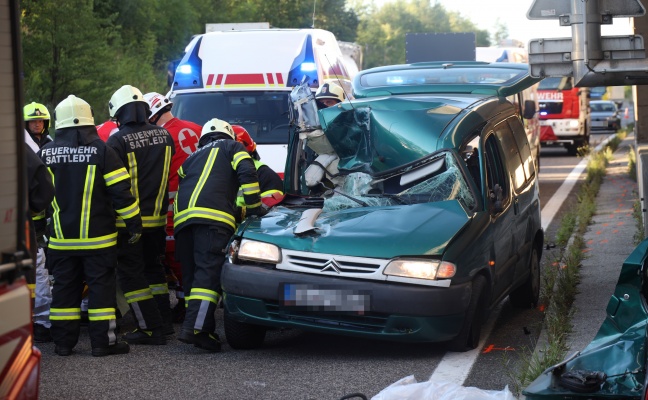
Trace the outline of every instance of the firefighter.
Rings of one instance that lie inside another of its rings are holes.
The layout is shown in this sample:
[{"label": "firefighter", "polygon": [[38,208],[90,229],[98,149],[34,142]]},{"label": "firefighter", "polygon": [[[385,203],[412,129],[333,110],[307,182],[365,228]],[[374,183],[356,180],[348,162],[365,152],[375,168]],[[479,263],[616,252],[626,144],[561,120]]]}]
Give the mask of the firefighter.
[{"label": "firefighter", "polygon": [[39,152],[41,159],[50,171],[55,188],[55,197],[51,206],[53,210],[48,253],[48,266],[54,277],[53,298],[50,314],[52,336],[55,343],[55,352],[62,356],[69,356],[78,341],[81,314],[80,305],[84,278],[89,288],[89,331],[93,357],[129,353],[128,343],[118,342],[115,335],[116,319],[115,279],[117,232],[115,225],[115,212],[120,216],[126,227],[130,243],[138,242],[141,234],[142,224],[137,199],[131,194],[129,174],[115,152],[99,139],[95,126],[91,107],[83,100],[71,95],[56,106],[55,114],[56,140],[45,145]]},{"label": "firefighter", "polygon": [[50,116],[48,110],[43,104],[33,102],[24,106],[23,110],[24,114],[24,120],[26,124],[26,129],[33,140],[34,140],[40,149],[46,144],[52,141],[52,139],[48,133],[50,125]]},{"label": "firefighter", "polygon": [[131,187],[140,207],[143,224],[142,240],[133,247],[127,243],[128,235],[125,231],[124,221],[118,218],[117,225],[119,231],[117,276],[125,297],[137,321],[138,328],[124,335],[124,339],[130,344],[150,344],[159,345],[166,344],[166,336],[174,333],[170,312],[168,287],[160,257],[164,253],[166,217],[168,202],[168,179],[170,164],[174,151],[173,141],[167,131],[148,122],[149,108],[140,90],[130,85],[124,85],[114,93],[109,102],[110,117],[117,121],[119,129],[108,138],[107,145],[114,149],[128,170],[131,177]]},{"label": "firefighter", "polygon": [[[265,164],[260,161],[260,157],[256,149],[256,144],[245,128],[239,125],[231,125],[236,136],[236,140],[244,146],[254,163],[257,172],[260,189],[261,200],[267,207],[271,207],[281,202],[284,196],[283,189],[283,182],[280,176],[273,170]],[[237,200],[237,207],[243,207],[245,203],[240,191]]]},{"label": "firefighter", "polygon": [[344,91],[341,86],[333,82],[328,82],[330,83],[325,83],[317,89],[315,96],[316,101],[319,109],[321,109],[333,106],[345,100],[346,96]]},{"label": "firefighter", "polygon": [[212,352],[221,351],[220,337],[215,333],[216,326],[214,313],[221,293],[220,274],[225,258],[225,249],[236,225],[234,207],[238,190],[242,188],[248,215],[261,216],[268,212],[262,206],[257,175],[251,157],[242,145],[235,140],[235,135],[229,123],[215,118],[203,126],[197,150],[189,156],[178,172],[180,181],[175,203],[174,224],[177,256],[183,268],[184,287],[188,294],[186,316],[178,340]]},{"label": "firefighter", "polygon": [[175,153],[171,161],[171,166],[169,174],[169,210],[167,215],[166,236],[166,246],[164,260],[169,272],[169,280],[175,283],[175,291],[170,290],[175,296],[177,303],[172,311],[174,322],[180,323],[184,320],[185,308],[184,292],[182,286],[182,269],[179,262],[175,258],[175,239],[173,235],[173,203],[178,189],[178,170],[188,156],[194,152],[197,146],[202,127],[192,122],[179,119],[174,116],[171,111],[173,103],[167,97],[155,92],[143,95],[150,108],[149,121],[154,124],[164,128],[170,133],[174,143]]}]

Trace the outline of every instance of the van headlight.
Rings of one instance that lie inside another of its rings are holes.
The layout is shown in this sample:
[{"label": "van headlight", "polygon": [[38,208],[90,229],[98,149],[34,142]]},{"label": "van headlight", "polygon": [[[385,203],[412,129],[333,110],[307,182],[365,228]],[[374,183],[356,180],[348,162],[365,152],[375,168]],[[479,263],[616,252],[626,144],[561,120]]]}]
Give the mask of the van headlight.
[{"label": "van headlight", "polygon": [[389,262],[384,271],[384,275],[389,275],[412,278],[425,279],[431,280],[452,278],[456,272],[456,266],[452,263],[444,261],[432,260],[410,259],[396,259]]},{"label": "van headlight", "polygon": [[237,256],[239,259],[257,262],[277,264],[281,261],[281,251],[279,247],[269,243],[256,241],[247,239],[243,239],[239,247]]}]

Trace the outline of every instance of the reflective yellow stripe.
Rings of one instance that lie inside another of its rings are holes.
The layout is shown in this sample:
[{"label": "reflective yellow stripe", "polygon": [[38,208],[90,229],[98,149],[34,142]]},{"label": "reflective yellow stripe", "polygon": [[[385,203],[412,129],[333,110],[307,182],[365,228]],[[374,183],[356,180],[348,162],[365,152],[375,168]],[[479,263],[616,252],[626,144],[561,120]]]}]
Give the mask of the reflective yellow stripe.
[{"label": "reflective yellow stripe", "polygon": [[192,288],[190,298],[190,300],[204,300],[216,303],[218,302],[219,294],[216,292],[208,289],[200,288]]},{"label": "reflective yellow stripe", "polygon": [[255,203],[250,205],[247,205],[247,208],[255,208],[261,206],[262,203],[260,202]]},{"label": "reflective yellow stripe", "polygon": [[[142,216],[142,224],[143,228],[153,228],[157,227],[166,226],[166,221],[167,215],[163,215],[161,216]],[[116,224],[119,229],[127,226],[122,218],[118,218]]]},{"label": "reflective yellow stripe", "polygon": [[113,308],[105,308],[101,309],[88,309],[88,318],[90,321],[109,320],[116,319],[116,310]]},{"label": "reflective yellow stripe", "polygon": [[[63,233],[61,227],[59,214],[60,212],[60,208],[58,204],[55,196],[52,202],[53,211],[52,218],[54,228],[54,232],[57,238],[62,239],[64,238]],[[54,175],[52,171],[48,166],[48,170],[51,176],[52,183],[56,189]]]},{"label": "reflective yellow stripe", "polygon": [[96,170],[96,165],[88,165],[86,175],[82,202],[81,209],[81,217],[79,238],[88,238],[89,233],[90,215],[92,196],[93,189],[94,183],[94,178]]},{"label": "reflective yellow stripe", "polygon": [[276,193],[283,195],[283,192],[279,190],[273,189],[271,190],[269,190],[262,193],[260,195],[262,198],[271,196]]},{"label": "reflective yellow stripe", "polygon": [[31,298],[35,298],[35,289],[36,285],[34,284],[29,284],[27,285],[29,289],[31,294]]},{"label": "reflective yellow stripe", "polygon": [[180,212],[175,213],[174,218],[174,226],[178,226],[182,223],[191,218],[203,218],[216,221],[222,222],[227,224],[235,228],[235,218],[230,214],[217,210],[199,207],[192,207],[194,208],[189,208]]},{"label": "reflective yellow stripe", "polygon": [[104,175],[104,180],[107,187],[117,183],[123,180],[130,178],[129,174],[125,167],[123,167]]},{"label": "reflective yellow stripe", "polygon": [[131,178],[131,192],[137,201],[139,202],[138,179],[137,161],[134,153],[128,153],[127,156],[129,164],[129,170]]},{"label": "reflective yellow stripe", "polygon": [[127,207],[120,209],[116,210],[116,211],[119,215],[121,218],[126,219],[131,218],[137,215],[140,211],[137,200],[134,203]]},{"label": "reflective yellow stripe", "polygon": [[234,156],[231,164],[233,169],[236,170],[241,160],[246,159],[246,158],[251,159],[250,155],[246,152],[239,152],[234,155]]},{"label": "reflective yellow stripe", "polygon": [[197,184],[192,193],[191,197],[189,201],[188,208],[194,208],[201,191],[202,190],[207,179],[214,164],[219,150],[218,148],[213,148],[215,149],[211,149],[207,160],[204,166],[200,176]]},{"label": "reflective yellow stripe", "polygon": [[258,193],[260,192],[260,188],[258,182],[254,182],[256,183],[245,184],[241,185],[241,191],[242,189],[244,195],[249,195],[253,194]]},{"label": "reflective yellow stripe", "polygon": [[169,284],[166,283],[162,284],[157,284],[149,285],[151,291],[154,296],[159,295],[168,295],[169,291],[168,290],[168,285]]},{"label": "reflective yellow stripe", "polygon": [[83,250],[105,248],[113,246],[117,244],[117,232],[111,234],[99,237],[80,239],[64,239],[51,237],[48,247],[53,249],[64,250]]},{"label": "reflective yellow stripe", "polygon": [[183,170],[182,166],[178,169],[177,173],[179,177],[184,178],[186,177],[186,175]]},{"label": "reflective yellow stripe", "polygon": [[50,308],[50,314],[49,316],[50,320],[81,320],[81,308]]},{"label": "reflective yellow stripe", "polygon": [[47,212],[43,211],[42,212],[35,214],[32,215],[32,220],[36,221],[45,219],[46,217],[46,213]]},{"label": "reflective yellow stripe", "polygon": [[164,165],[162,179],[159,187],[159,191],[157,195],[153,215],[157,216],[162,213],[163,202],[165,193],[167,189],[168,178],[169,174],[171,158],[171,147],[166,145]]},{"label": "reflective yellow stripe", "polygon": [[146,289],[142,289],[126,293],[124,293],[124,295],[127,301],[127,303],[139,302],[144,300],[153,299],[153,296],[151,291],[150,288],[144,288]]}]

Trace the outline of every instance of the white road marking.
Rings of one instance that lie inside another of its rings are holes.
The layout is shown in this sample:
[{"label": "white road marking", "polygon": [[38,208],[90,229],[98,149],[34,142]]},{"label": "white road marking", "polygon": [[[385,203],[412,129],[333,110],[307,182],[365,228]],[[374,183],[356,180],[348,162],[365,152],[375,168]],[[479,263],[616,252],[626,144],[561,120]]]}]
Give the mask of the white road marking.
[{"label": "white road marking", "polygon": [[[501,303],[492,312],[489,318],[482,328],[482,338],[477,348],[463,353],[451,352],[446,353],[430,377],[430,380],[455,383],[459,385],[463,385],[492,330],[501,310]],[[585,157],[570,173],[562,184],[543,208],[541,212],[542,227],[545,231],[558,211],[560,207],[571,191],[586,167],[589,157]],[[600,151],[616,134],[612,134],[595,147],[594,151]]]}]

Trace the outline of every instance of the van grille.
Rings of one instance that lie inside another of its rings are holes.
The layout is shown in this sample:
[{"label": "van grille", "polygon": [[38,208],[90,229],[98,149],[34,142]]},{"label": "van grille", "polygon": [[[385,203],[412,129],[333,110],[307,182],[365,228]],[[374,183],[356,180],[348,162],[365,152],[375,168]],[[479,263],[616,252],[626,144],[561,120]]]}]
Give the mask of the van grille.
[{"label": "van grille", "polygon": [[277,265],[277,269],[294,271],[298,272],[337,276],[343,277],[384,280],[385,278],[382,271],[389,260],[360,257],[345,256],[329,254],[304,252],[282,249],[283,256],[281,263]]}]

